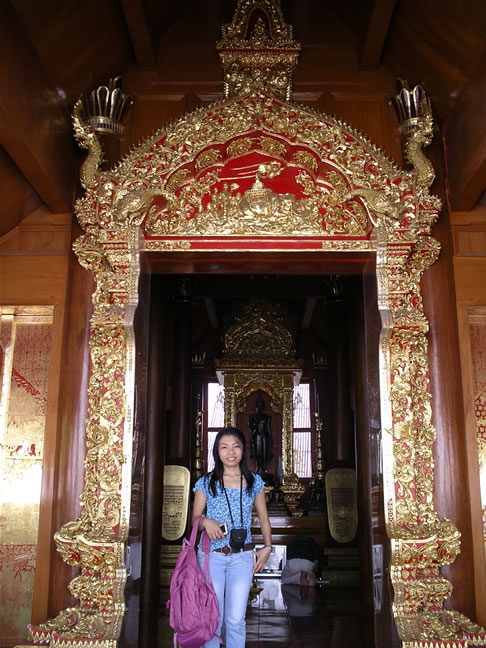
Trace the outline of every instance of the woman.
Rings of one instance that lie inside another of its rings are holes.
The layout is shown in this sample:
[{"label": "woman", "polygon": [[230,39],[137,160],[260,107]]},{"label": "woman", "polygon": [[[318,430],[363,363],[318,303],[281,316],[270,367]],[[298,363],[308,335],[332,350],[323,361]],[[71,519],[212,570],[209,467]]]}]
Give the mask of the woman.
[{"label": "woman", "polygon": [[[246,609],[253,574],[262,570],[271,552],[271,529],[267,511],[262,478],[248,469],[246,462],[246,447],[244,435],[237,428],[223,428],[217,434],[213,450],[215,465],[214,470],[200,478],[194,487],[195,494],[192,518],[193,522],[206,511],[206,517],[200,521],[199,528],[205,531],[211,541],[209,563],[212,582],[218,598],[220,618],[217,634],[221,634],[222,623],[224,619],[227,648],[244,648],[246,636]],[[251,517],[253,504],[257,512],[265,545],[260,551],[255,551],[251,536]],[[219,641],[216,636],[204,645],[208,648],[219,648]],[[199,564],[203,567],[204,557],[200,542],[198,554]]]}]

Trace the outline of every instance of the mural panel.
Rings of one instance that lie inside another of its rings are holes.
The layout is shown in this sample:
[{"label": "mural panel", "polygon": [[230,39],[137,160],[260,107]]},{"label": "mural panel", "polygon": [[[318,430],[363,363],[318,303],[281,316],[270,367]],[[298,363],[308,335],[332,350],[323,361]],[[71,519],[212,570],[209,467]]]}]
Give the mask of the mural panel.
[{"label": "mural panel", "polygon": [[481,498],[483,526],[483,533],[486,552],[486,308],[474,309],[470,316],[470,329],[471,351],[473,366],[474,397],[478,448],[478,453],[480,472]]},{"label": "mural panel", "polygon": [[8,312],[0,311],[0,342],[2,350],[2,375],[0,411],[0,644],[9,645],[26,637],[26,626],[30,621],[31,615],[37,552],[37,543],[45,426],[52,327],[52,311],[50,307],[32,308],[17,308]]}]

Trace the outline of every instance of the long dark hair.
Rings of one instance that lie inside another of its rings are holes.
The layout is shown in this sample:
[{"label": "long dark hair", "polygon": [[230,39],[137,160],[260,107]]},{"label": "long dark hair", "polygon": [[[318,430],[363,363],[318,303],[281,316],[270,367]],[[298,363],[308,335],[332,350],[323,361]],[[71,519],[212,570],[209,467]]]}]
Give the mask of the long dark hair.
[{"label": "long dark hair", "polygon": [[230,427],[225,427],[219,430],[215,439],[213,449],[213,456],[215,464],[214,470],[210,472],[209,489],[215,497],[217,493],[216,487],[218,483],[222,487],[224,482],[223,481],[224,466],[219,456],[219,442],[223,436],[235,436],[242,445],[242,457],[239,465],[240,470],[246,481],[248,494],[252,491],[254,480],[254,476],[247,466],[246,459],[247,455],[246,450],[246,441],[244,436],[241,431],[236,428]]}]

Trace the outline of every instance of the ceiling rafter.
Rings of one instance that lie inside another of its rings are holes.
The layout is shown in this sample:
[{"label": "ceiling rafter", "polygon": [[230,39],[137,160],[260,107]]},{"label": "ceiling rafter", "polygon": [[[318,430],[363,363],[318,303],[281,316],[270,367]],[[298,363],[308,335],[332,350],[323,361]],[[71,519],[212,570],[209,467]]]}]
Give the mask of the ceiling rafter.
[{"label": "ceiling rafter", "polygon": [[121,0],[121,4],[128,29],[138,68],[143,71],[156,71],[156,57],[155,44],[153,40],[149,26],[148,19],[142,0]]},{"label": "ceiling rafter", "polygon": [[476,73],[471,79],[463,92],[445,132],[446,152],[448,167],[448,176],[451,207],[453,211],[466,211],[472,209],[481,196],[486,186],[486,55],[476,68]]},{"label": "ceiling rafter", "polygon": [[360,52],[360,68],[368,70],[376,69],[380,63],[381,57],[395,6],[396,0],[375,0],[371,12],[369,21]]},{"label": "ceiling rafter", "polygon": [[33,48],[23,32],[8,3],[0,2],[0,41],[2,45],[2,55],[0,59],[0,143],[52,213],[61,213],[71,211],[76,164],[76,156],[69,114],[62,99],[49,82]]}]

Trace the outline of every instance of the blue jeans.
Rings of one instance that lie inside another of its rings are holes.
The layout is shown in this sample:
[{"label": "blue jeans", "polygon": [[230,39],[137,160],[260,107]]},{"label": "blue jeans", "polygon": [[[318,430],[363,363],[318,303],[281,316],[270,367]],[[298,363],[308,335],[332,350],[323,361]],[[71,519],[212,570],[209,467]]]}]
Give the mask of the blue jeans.
[{"label": "blue jeans", "polygon": [[[226,648],[244,648],[246,637],[246,621],[245,621],[249,592],[253,575],[254,555],[251,550],[232,554],[227,556],[220,552],[210,552],[209,557],[209,568],[214,589],[218,598],[220,621],[216,633],[221,636],[223,621],[225,625],[225,642]],[[214,637],[203,646],[206,648],[220,648],[218,638]],[[202,570],[204,567],[204,559],[205,555],[202,551],[198,551],[198,560]]]}]

